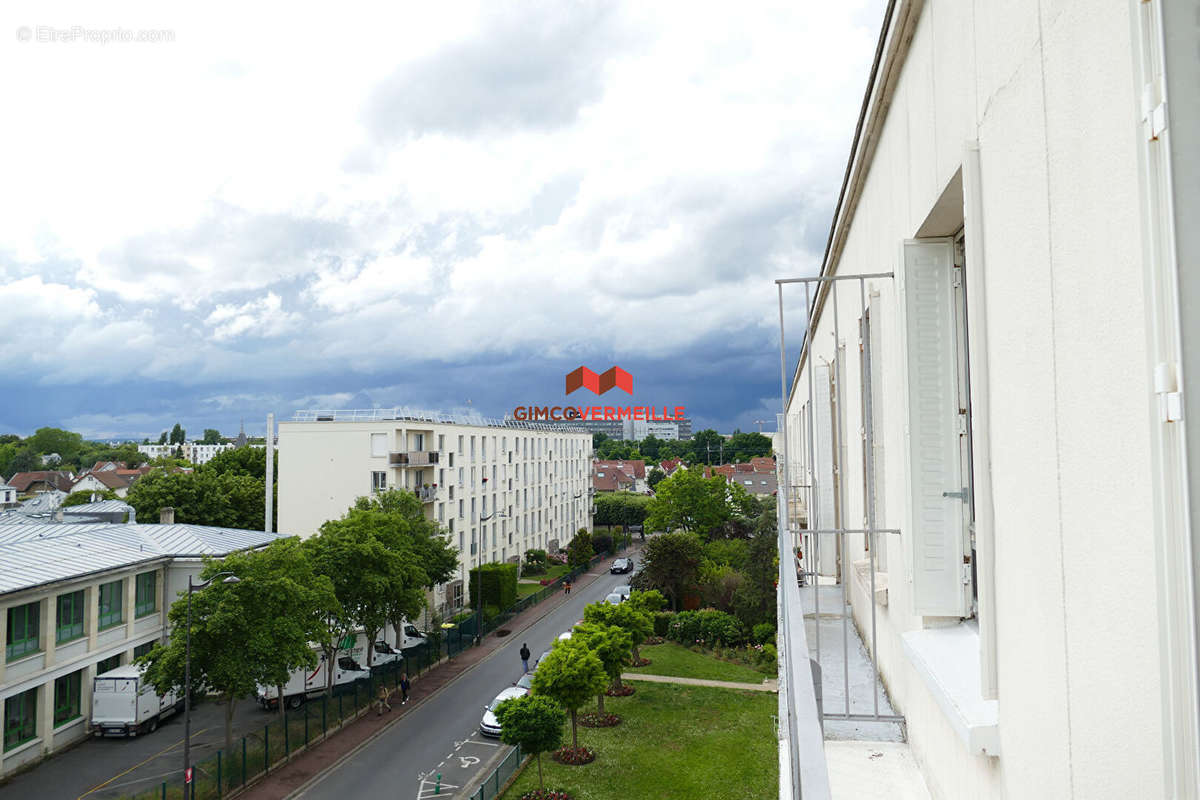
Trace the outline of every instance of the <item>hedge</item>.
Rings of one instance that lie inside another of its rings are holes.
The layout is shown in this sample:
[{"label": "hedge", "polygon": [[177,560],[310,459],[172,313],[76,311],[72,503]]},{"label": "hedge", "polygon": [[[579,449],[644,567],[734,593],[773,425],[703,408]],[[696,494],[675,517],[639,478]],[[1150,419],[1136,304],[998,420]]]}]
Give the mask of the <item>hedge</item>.
[{"label": "hedge", "polygon": [[510,608],[517,600],[518,565],[509,563],[491,563],[470,569],[469,582],[470,606],[478,610],[480,602],[476,592],[481,592],[486,605],[496,606],[501,609]]}]

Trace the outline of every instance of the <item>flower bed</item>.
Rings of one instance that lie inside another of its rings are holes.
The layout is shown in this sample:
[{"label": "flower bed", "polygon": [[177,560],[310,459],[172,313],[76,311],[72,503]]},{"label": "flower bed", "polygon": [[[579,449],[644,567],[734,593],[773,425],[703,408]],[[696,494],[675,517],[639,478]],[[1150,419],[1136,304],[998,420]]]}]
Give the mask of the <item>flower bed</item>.
[{"label": "flower bed", "polygon": [[604,690],[604,694],[609,697],[627,697],[634,693],[635,689],[627,683],[619,689],[613,689],[611,686]]},{"label": "flower bed", "polygon": [[621,719],[619,715],[612,713],[587,712],[579,715],[578,720],[579,724],[591,728],[596,728],[613,727],[621,723]]},{"label": "flower bed", "polygon": [[570,765],[582,765],[590,763],[595,760],[595,753],[591,749],[581,746],[577,748],[570,746],[565,746],[553,752],[552,758],[559,763]]},{"label": "flower bed", "polygon": [[661,636],[649,636],[642,644],[642,646],[646,646],[657,645],[664,643],[665,639]]},{"label": "flower bed", "polygon": [[520,800],[573,800],[573,796],[567,792],[562,790],[548,789],[550,790],[537,789],[522,794]]},{"label": "flower bed", "polygon": [[651,659],[643,658],[639,658],[632,661],[632,667],[642,667],[650,665],[653,661]]}]

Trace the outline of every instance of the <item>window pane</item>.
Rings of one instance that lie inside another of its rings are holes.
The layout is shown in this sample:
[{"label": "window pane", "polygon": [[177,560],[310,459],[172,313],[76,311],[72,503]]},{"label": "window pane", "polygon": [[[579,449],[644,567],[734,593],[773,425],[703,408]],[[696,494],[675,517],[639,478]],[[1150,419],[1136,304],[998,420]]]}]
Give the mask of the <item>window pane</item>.
[{"label": "window pane", "polygon": [[84,632],[84,592],[82,590],[61,595],[57,599],[56,642],[61,643],[80,638]]},{"label": "window pane", "polygon": [[11,660],[39,650],[39,613],[40,603],[30,603],[21,606],[10,608],[7,615],[7,624],[6,659]]},{"label": "window pane", "polygon": [[98,625],[100,629],[111,627],[123,621],[123,580],[101,585],[99,593],[99,610]]},{"label": "window pane", "polygon": [[6,699],[4,706],[4,749],[8,750],[34,738],[36,734],[36,709],[37,689],[35,688]]},{"label": "window pane", "polygon": [[136,582],[135,614],[140,617],[153,613],[157,610],[157,573],[152,571],[136,575]]},{"label": "window pane", "polygon": [[59,725],[76,718],[80,716],[81,678],[81,671],[57,679],[54,684],[54,724]]}]

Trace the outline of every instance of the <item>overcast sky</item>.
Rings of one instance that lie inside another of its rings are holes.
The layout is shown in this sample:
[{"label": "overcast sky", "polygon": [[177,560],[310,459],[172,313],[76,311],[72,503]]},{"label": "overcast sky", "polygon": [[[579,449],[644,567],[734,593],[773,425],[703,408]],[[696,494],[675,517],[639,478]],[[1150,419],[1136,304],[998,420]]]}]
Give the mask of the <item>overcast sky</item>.
[{"label": "overcast sky", "polygon": [[[297,409],[408,405],[502,416],[516,405],[598,401],[586,390],[564,397],[563,375],[581,364],[600,371],[618,363],[634,376],[634,403],[685,406],[698,427],[771,431],[780,403],[774,278],[815,273],[824,244],[882,16],[883,0],[763,3],[560,2],[388,3],[371,8],[234,5],[91,4],[6,3],[0,11],[0,75],[5,121],[0,131],[0,433],[60,425],[94,437],[154,436],[178,420],[197,436],[204,427],[262,432],[267,412],[287,418]],[[112,29],[168,31],[164,42],[96,41]]]}]

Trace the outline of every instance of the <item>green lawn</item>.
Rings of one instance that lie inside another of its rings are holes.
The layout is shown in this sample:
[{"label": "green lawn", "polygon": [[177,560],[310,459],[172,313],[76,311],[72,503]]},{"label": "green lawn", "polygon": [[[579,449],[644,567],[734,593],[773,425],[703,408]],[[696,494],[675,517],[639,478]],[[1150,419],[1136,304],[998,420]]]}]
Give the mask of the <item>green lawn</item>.
[{"label": "green lawn", "polygon": [[[565,574],[569,571],[568,565],[554,565],[549,568],[545,574],[522,574],[522,580],[528,580],[539,581],[544,579],[552,581]],[[529,585],[518,583],[519,587],[523,585]]]},{"label": "green lawn", "polygon": [[517,595],[518,599],[522,598],[535,593],[545,588],[537,583],[518,583],[518,588]]},{"label": "green lawn", "polygon": [[[623,723],[611,729],[580,728],[579,743],[596,751],[596,761],[584,766],[562,766],[543,753],[542,757],[547,787],[567,790],[578,800],[662,800],[666,798],[717,800],[765,800],[778,797],[778,756],[772,716],[777,710],[776,695],[768,693],[664,684],[637,683],[637,693],[627,698],[606,698],[606,709],[622,715]],[[517,800],[525,792],[538,787],[537,762],[532,760],[503,798]],[[570,742],[569,720],[564,741]]]},{"label": "green lawn", "polygon": [[678,644],[666,641],[664,644],[640,648],[642,657],[651,659],[652,663],[646,667],[626,668],[629,672],[759,684],[767,676],[751,668],[738,664],[728,662],[689,650]]}]

